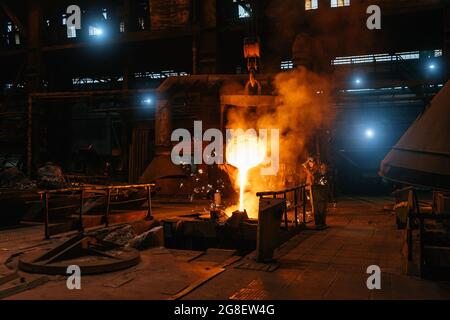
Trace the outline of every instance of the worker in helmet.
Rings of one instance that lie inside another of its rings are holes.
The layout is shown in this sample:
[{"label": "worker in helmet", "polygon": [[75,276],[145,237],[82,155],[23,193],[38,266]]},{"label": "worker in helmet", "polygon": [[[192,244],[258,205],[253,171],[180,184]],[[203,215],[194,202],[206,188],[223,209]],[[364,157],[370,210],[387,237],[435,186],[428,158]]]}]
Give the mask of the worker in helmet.
[{"label": "worker in helmet", "polygon": [[319,230],[326,228],[326,220],[328,191],[327,166],[324,164],[319,164],[315,162],[313,158],[308,158],[307,162],[304,163],[304,167],[306,172],[306,182],[307,184],[306,189],[309,194],[311,205],[311,212],[313,216],[316,227]]},{"label": "worker in helmet", "polygon": [[315,161],[313,157],[309,157],[305,163],[303,165],[306,175],[306,188],[307,194],[309,197],[310,202],[311,206],[311,213],[314,217],[314,207],[313,186],[316,182],[316,178],[318,178],[319,174],[318,166]]}]

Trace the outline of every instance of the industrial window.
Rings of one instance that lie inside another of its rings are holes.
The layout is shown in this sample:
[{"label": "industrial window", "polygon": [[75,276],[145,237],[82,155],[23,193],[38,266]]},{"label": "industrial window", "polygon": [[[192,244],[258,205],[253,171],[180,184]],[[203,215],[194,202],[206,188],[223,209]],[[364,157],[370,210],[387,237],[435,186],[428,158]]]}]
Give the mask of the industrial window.
[{"label": "industrial window", "polygon": [[[387,53],[379,54],[365,55],[355,56],[337,57],[330,63],[333,65],[360,64],[365,63],[382,62],[397,61],[399,57],[404,60],[417,60],[420,56],[419,51],[413,51],[411,52],[400,52],[393,55]],[[440,51],[439,50],[435,50],[435,54]]]},{"label": "industrial window", "polygon": [[250,15],[251,9],[246,6],[240,5],[238,5],[239,11],[239,18],[246,18],[250,17]]},{"label": "industrial window", "polygon": [[100,83],[101,81],[97,79],[90,78],[84,77],[86,78],[73,78],[72,80],[73,84],[89,84]]},{"label": "industrial window", "polygon": [[338,7],[349,6],[350,4],[350,0],[331,0],[331,7]]},{"label": "industrial window", "polygon": [[105,20],[109,19],[108,18],[107,9],[105,8],[102,9],[102,14]]},{"label": "industrial window", "polygon": [[418,51],[414,52],[408,52],[396,53],[396,55],[398,55],[404,60],[415,60],[420,58],[420,55]]},{"label": "industrial window", "polygon": [[121,33],[125,32],[125,23],[126,22],[122,21],[120,23],[120,31]]},{"label": "industrial window", "polygon": [[280,65],[281,70],[288,70],[293,69],[294,65],[293,67],[293,61],[289,60],[284,60],[286,61],[281,61],[281,67]]},{"label": "industrial window", "polygon": [[190,75],[186,72],[182,72],[184,71],[179,72],[172,70],[163,70],[165,71],[155,72],[138,72],[134,74],[135,79],[136,78],[140,78],[159,79],[164,79],[169,77],[184,76]]},{"label": "industrial window", "polygon": [[67,28],[67,38],[76,38],[77,34],[76,36],[76,30],[75,26],[71,26]]},{"label": "industrial window", "polygon": [[[67,27],[67,38],[75,38],[77,37],[76,33],[76,29],[75,26],[69,26],[71,27]],[[63,14],[62,17],[62,24],[65,25],[66,25],[67,21],[67,18],[65,14]],[[47,20],[49,26],[50,21]]]},{"label": "industrial window", "polygon": [[145,28],[145,22],[143,17],[139,17],[138,22],[141,29],[142,30],[146,29]]},{"label": "industrial window", "polygon": [[[18,45],[21,43],[20,37],[19,28],[11,22],[8,22],[7,27],[7,33],[14,33],[14,42],[17,46]],[[10,42],[9,37],[8,36],[6,40],[6,41],[9,46]]]},{"label": "industrial window", "polygon": [[313,10],[318,8],[318,0],[305,0],[305,10]]},{"label": "industrial window", "polygon": [[237,4],[238,8],[238,17],[241,19],[249,18],[251,16],[252,10],[251,5],[248,3],[241,2],[240,0],[233,0],[234,3],[239,3]]}]

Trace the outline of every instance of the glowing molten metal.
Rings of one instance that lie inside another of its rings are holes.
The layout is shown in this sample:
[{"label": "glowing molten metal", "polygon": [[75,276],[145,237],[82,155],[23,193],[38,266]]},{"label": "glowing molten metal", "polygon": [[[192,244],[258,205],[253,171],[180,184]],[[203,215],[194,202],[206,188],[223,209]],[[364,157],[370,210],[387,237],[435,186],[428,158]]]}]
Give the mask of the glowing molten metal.
[{"label": "glowing molten metal", "polygon": [[247,133],[243,134],[235,133],[227,144],[226,153],[227,162],[238,169],[239,177],[240,198],[239,201],[239,211],[244,211],[245,208],[244,203],[244,194],[247,181],[248,170],[261,164],[265,157],[266,153],[266,145],[255,135]]}]

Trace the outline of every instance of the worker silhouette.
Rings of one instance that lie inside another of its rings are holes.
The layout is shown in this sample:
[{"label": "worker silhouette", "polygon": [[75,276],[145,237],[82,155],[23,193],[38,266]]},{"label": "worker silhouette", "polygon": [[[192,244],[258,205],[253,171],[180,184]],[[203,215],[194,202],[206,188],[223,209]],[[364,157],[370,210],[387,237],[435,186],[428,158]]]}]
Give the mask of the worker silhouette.
[{"label": "worker silhouette", "polygon": [[311,157],[310,156],[306,162],[303,165],[306,175],[306,189],[309,196],[311,207],[311,212],[314,217],[315,225],[320,228],[327,226],[325,220],[327,201],[323,198],[326,197],[326,167],[325,165],[320,165]]}]

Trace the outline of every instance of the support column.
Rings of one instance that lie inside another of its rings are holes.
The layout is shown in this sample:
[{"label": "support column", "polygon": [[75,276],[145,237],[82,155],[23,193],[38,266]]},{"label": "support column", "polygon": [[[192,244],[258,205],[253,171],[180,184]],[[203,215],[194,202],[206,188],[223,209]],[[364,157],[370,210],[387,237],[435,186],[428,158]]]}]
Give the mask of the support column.
[{"label": "support column", "polygon": [[195,38],[196,67],[193,71],[195,70],[196,74],[213,74],[218,72],[218,63],[217,59],[218,47],[218,32],[216,28],[217,24],[217,0],[207,0],[203,1],[199,1],[195,8],[197,17],[195,23],[200,26],[201,33],[200,31]]},{"label": "support column", "polygon": [[28,99],[27,120],[28,121],[27,126],[27,151],[26,149],[27,158],[26,167],[28,176],[32,176],[33,156],[33,129],[32,131],[33,125],[32,119],[33,109],[33,101],[31,96],[29,94]]},{"label": "support column", "polygon": [[40,3],[34,0],[28,0],[27,4],[28,10],[28,23],[27,42],[28,46],[27,63],[25,72],[26,82],[26,87],[28,95],[28,99],[27,118],[28,122],[27,135],[27,148],[26,152],[27,156],[27,173],[31,176],[34,162],[33,152],[35,148],[35,141],[34,137],[35,133],[33,129],[34,124],[33,117],[33,101],[30,95],[31,94],[39,91],[42,85],[42,64],[40,48],[41,50],[41,23],[42,13]]}]

